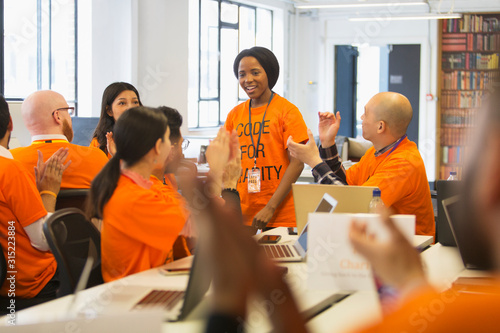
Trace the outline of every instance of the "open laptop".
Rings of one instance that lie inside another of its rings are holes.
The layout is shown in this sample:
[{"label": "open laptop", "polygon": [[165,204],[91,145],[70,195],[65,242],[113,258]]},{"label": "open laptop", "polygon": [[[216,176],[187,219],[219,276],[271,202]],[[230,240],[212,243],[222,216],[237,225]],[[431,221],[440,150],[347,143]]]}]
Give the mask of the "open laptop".
[{"label": "open laptop", "polygon": [[[279,262],[294,262],[303,261],[305,258],[307,250],[307,224],[301,232],[297,240],[294,244],[270,244],[262,245],[266,253],[267,257]],[[319,212],[330,213],[334,211],[337,205],[337,200],[332,197],[327,193],[325,193],[319,202],[316,207],[315,212]]]},{"label": "open laptop", "polygon": [[[203,257],[207,251],[197,251],[192,260],[188,283],[186,290],[165,289],[125,283],[126,288],[116,287],[120,292],[112,293],[111,299],[107,300],[106,307],[98,311],[110,314],[115,313],[122,313],[128,311],[161,311],[165,320],[170,321],[176,321],[185,319],[201,301],[209,288],[212,277],[203,266],[207,261]],[[76,288],[74,301],[72,303],[75,303],[79,292],[83,289],[89,277],[89,268],[84,268]],[[90,308],[84,308],[79,311],[86,313],[95,311],[90,304]],[[152,270],[150,273],[156,276],[159,272]],[[102,292],[110,294],[107,289]],[[71,308],[77,308],[72,304]],[[93,262],[90,260],[90,267]]]},{"label": "open laptop", "polygon": [[444,210],[461,256],[464,266],[468,269],[473,269],[486,270],[491,268],[488,260],[489,256],[486,249],[482,245],[482,241],[475,236],[475,234],[470,232],[471,226],[474,226],[475,221],[471,221],[463,217],[460,199],[458,195],[447,199],[442,202]]},{"label": "open laptop", "polygon": [[203,251],[198,251],[194,256],[192,265],[190,270],[188,283],[186,291],[174,290],[153,289],[145,295],[133,306],[132,310],[140,310],[163,309],[164,313],[165,319],[169,321],[175,321],[182,320],[188,316],[196,306],[200,303],[210,286],[211,281],[211,277],[207,270],[202,268],[203,259],[199,253]]},{"label": "open laptop", "polygon": [[460,191],[461,181],[455,181],[439,180],[436,182],[437,198],[437,209],[436,232],[436,241],[445,246],[457,246],[447,217],[443,205],[443,201],[447,199],[457,195]]},{"label": "open laptop", "polygon": [[369,204],[372,198],[373,190],[378,187],[360,186],[346,186],[323,184],[292,184],[293,196],[294,201],[297,227],[298,234],[302,231],[306,225],[309,213],[314,212],[317,204],[326,192],[338,202],[335,212],[340,213],[369,213]]}]

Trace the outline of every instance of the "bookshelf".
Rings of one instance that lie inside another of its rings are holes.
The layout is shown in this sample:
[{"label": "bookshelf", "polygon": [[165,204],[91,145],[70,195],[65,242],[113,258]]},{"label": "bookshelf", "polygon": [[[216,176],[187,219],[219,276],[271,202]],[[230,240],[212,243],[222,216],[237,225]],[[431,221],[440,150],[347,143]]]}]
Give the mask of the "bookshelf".
[{"label": "bookshelf", "polygon": [[470,138],[471,130],[475,125],[476,114],[481,106],[483,96],[485,92],[498,77],[498,72],[500,53],[500,13],[475,13],[473,14],[464,14],[461,19],[454,19],[442,20],[439,36],[439,66],[438,84],[439,98],[438,111],[437,174],[437,179],[447,179],[451,171],[456,171],[459,179],[462,179],[462,165],[467,152],[467,144]]}]

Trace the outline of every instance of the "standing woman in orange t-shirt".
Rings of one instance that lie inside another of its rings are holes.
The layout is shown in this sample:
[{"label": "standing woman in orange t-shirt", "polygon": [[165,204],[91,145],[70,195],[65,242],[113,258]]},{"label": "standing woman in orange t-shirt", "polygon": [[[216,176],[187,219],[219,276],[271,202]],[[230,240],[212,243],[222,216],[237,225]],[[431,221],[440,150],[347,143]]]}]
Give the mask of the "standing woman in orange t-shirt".
[{"label": "standing woman in orange t-shirt", "polygon": [[93,138],[90,144],[91,147],[95,147],[101,149],[110,159],[113,153],[109,151],[108,144],[108,137],[113,138],[107,133],[113,133],[113,128],[116,121],[124,111],[130,108],[142,105],[138,90],[132,85],[125,82],[114,82],[105,89],[102,98],[100,118],[93,135]]},{"label": "standing woman in orange t-shirt", "polygon": [[268,49],[261,47],[255,47],[241,51],[236,58],[233,65],[234,73],[241,87],[250,99],[235,107],[228,115],[225,126],[228,131],[236,130],[241,148],[242,174],[238,183],[238,190],[240,194],[244,223],[258,229],[281,226],[290,227],[296,227],[293,199],[291,191],[291,184],[297,180],[303,168],[303,163],[289,155],[287,148],[287,138],[292,135],[294,142],[305,142],[308,138],[306,125],[298,108],[288,101],[271,90],[277,82],[279,74],[279,64],[274,54]]},{"label": "standing woman in orange t-shirt", "polygon": [[102,266],[103,277],[106,282],[162,265],[171,258],[173,244],[185,222],[185,217],[179,205],[166,202],[163,195],[153,187],[149,179],[152,171],[158,164],[164,164],[171,149],[167,119],[160,110],[144,107],[135,107],[124,112],[114,126],[114,137],[116,152],[92,183],[89,196],[88,217],[103,219],[101,232]]}]

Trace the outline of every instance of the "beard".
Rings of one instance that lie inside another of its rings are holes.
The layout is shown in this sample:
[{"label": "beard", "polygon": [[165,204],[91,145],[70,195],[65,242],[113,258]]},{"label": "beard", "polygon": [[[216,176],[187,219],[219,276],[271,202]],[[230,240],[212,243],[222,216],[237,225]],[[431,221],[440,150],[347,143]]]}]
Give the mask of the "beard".
[{"label": "beard", "polygon": [[62,123],[62,127],[63,135],[65,135],[68,141],[71,142],[72,142],[74,133],[72,128],[69,124],[69,123],[65,118]]}]

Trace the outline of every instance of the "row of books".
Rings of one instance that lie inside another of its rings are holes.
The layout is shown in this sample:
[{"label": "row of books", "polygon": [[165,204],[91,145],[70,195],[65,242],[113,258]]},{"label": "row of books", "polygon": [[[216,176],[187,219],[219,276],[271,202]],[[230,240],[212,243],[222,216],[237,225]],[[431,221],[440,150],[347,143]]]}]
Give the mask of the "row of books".
[{"label": "row of books", "polygon": [[443,146],[442,149],[442,160],[441,158],[442,163],[446,164],[450,163],[451,164],[455,164],[462,163],[464,160],[464,156],[466,152],[466,147],[462,146]]},{"label": "row of books", "polygon": [[457,33],[450,33],[442,35],[442,51],[496,51],[500,50],[500,34],[487,34]]},{"label": "row of books", "polygon": [[485,93],[482,91],[441,91],[441,108],[477,108],[481,107],[482,102],[482,98]]},{"label": "row of books", "polygon": [[470,127],[475,126],[476,122],[476,117],[477,109],[443,109],[441,116],[441,127]]},{"label": "row of books", "polygon": [[480,69],[484,70],[489,69],[497,69],[499,66],[499,61],[500,55],[497,53],[492,54],[474,53],[470,53],[466,52],[462,53],[449,53],[443,52],[442,57],[442,69]]},{"label": "row of books", "polygon": [[457,177],[459,180],[462,179],[462,167],[460,166],[452,166],[442,165],[440,168],[440,174],[439,179],[443,179],[445,180],[450,176],[450,172],[454,171],[457,173]]},{"label": "row of books", "polygon": [[480,15],[476,15],[466,14],[460,19],[446,19],[442,20],[442,31],[445,32],[493,32],[500,31],[499,20],[495,17],[491,17]]},{"label": "row of books", "polygon": [[498,81],[499,77],[499,72],[489,72],[467,71],[460,71],[446,72],[442,71],[442,89],[451,90],[482,90],[490,88],[494,81]]},{"label": "row of books", "polygon": [[440,140],[441,146],[463,146],[469,143],[472,133],[472,129],[468,127],[441,127],[440,132]]}]

